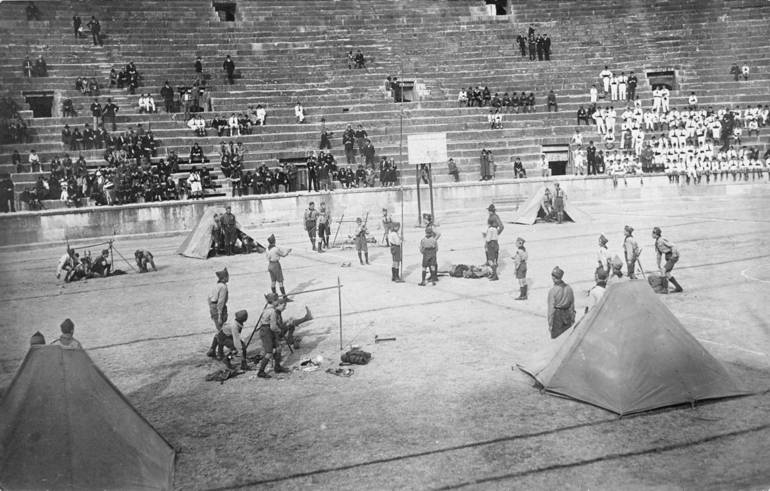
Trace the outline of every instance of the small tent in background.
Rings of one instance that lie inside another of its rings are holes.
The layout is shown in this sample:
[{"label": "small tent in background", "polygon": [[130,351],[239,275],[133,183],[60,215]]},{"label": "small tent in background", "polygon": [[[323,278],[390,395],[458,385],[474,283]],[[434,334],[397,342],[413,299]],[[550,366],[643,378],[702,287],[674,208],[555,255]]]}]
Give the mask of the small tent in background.
[{"label": "small tent in background", "polygon": [[31,347],[0,404],[0,489],[140,489],[165,490],[173,487],[175,450],[136,410],[124,396],[95,365],[83,349],[67,349],[57,345],[37,345]]},{"label": "small tent in background", "polygon": [[[211,231],[214,224],[214,218],[217,213],[223,214],[226,210],[211,207],[206,209],[202,217],[177,250],[176,253],[187,257],[202,259],[207,259],[212,249],[212,240]],[[240,225],[236,221],[237,235],[237,239],[241,246],[238,251],[244,253],[249,253],[254,252],[261,253],[265,252],[265,248],[242,231]]]},{"label": "small tent in background", "polygon": [[644,281],[633,280],[610,285],[600,300],[569,334],[550,360],[518,367],[534,378],[539,386],[548,392],[586,402],[622,415],[701,400],[743,395],[748,394],[719,362],[691,335]]},{"label": "small tent in background", "polygon": [[[546,187],[544,186],[536,190],[528,200],[520,206],[514,219],[510,223],[529,225],[534,224],[538,219],[543,220],[547,219],[547,214],[542,205],[543,198]],[[583,222],[588,220],[588,215],[578,209],[567,200],[564,209],[564,221]]]},{"label": "small tent in background", "polygon": [[204,214],[193,229],[188,235],[178,249],[177,254],[192,258],[207,259],[212,245],[211,229],[214,224],[214,216],[219,212],[224,214],[224,210],[219,210],[213,207],[205,209]]}]

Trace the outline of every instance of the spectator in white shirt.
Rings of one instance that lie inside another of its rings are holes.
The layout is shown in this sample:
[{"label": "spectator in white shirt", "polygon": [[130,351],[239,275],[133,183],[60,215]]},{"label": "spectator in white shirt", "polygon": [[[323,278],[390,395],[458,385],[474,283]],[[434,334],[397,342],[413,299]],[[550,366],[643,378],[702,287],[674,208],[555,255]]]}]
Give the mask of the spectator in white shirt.
[{"label": "spectator in white shirt", "polygon": [[231,137],[235,135],[237,136],[241,136],[238,118],[233,112],[228,120],[228,125],[230,136]]},{"label": "spectator in white shirt", "polygon": [[604,70],[601,71],[599,75],[601,79],[603,84],[604,94],[606,95],[610,90],[610,80],[612,76],[612,72],[607,68],[609,67],[605,65]]},{"label": "spectator in white shirt", "polygon": [[697,111],[698,100],[696,94],[695,96],[695,92],[691,92],[691,93],[688,99],[688,109],[691,111]]},{"label": "spectator in white shirt", "polygon": [[598,91],[595,84],[593,85],[592,85],[589,91],[590,97],[590,102],[595,104],[598,100]]},{"label": "spectator in white shirt", "polygon": [[297,124],[302,123],[305,121],[304,109],[302,105],[301,102],[298,101],[295,106],[294,110]]},{"label": "spectator in white shirt", "polygon": [[138,101],[139,107],[139,112],[140,114],[144,112],[152,113],[156,113],[156,108],[154,100],[150,94],[141,94]]},{"label": "spectator in white shirt", "polygon": [[256,122],[257,125],[264,126],[266,123],[266,111],[264,107],[260,104],[258,104],[254,113],[257,121]]}]

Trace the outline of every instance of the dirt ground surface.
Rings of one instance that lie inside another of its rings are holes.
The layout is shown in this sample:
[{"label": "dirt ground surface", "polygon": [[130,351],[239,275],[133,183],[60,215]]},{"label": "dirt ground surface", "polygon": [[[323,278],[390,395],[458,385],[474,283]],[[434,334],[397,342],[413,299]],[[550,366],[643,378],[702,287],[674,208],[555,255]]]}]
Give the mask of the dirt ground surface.
[{"label": "dirt ground surface", "polygon": [[[404,284],[391,283],[389,249],[371,245],[369,266],[359,266],[354,250],[337,248],[321,255],[312,251],[299,223],[247,231],[264,245],[270,232],[294,252],[282,261],[288,290],[295,292],[342,284],[342,337],[344,346],[359,345],[374,356],[367,366],[355,366],[352,377],[333,376],[324,370],[339,366],[340,324],[337,290],[296,295],[286,313],[297,317],[308,304],[316,318],[299,329],[301,348],[287,358],[291,369],[304,357],[324,357],[318,372],[295,371],[269,380],[258,379],[254,369],[221,384],[203,379],[222,364],[205,356],[214,331],[205,300],[216,281],[214,271],[227,266],[231,274],[229,310],[249,309],[251,327],[261,311],[269,284],[265,256],[257,254],[196,260],[174,254],[183,237],[121,240],[114,245],[128,260],[139,246],[155,253],[158,273],[136,274],[118,257],[115,264],[129,275],[65,284],[53,274],[63,250],[58,247],[0,253],[0,367],[0,389],[5,390],[25,353],[32,333],[39,329],[51,342],[65,316],[75,320],[76,335],[102,370],[178,452],[175,486],[181,489],[242,488],[279,489],[768,489],[770,482],[770,242],[768,183],[742,185],[740,193],[710,193],[703,189],[669,200],[602,198],[576,203],[593,218],[588,223],[508,225],[501,237],[501,281],[443,278],[436,286],[420,287],[418,242],[423,232],[406,219]],[[611,252],[620,253],[625,223],[635,227],[645,269],[655,269],[651,230],[657,224],[682,253],[674,273],[686,292],[660,297],[692,334],[754,394],[738,398],[665,409],[622,418],[591,405],[539,393],[525,374],[511,368],[550,344],[545,316],[551,269],[558,264],[575,290],[579,313],[592,283],[597,237],[606,234]],[[482,228],[488,213],[484,208],[438,213],[441,229],[439,263],[483,264]],[[518,235],[528,240],[530,299],[520,302],[511,258]],[[501,209],[503,221],[513,218],[512,209]],[[375,344],[375,335],[397,339]]]}]

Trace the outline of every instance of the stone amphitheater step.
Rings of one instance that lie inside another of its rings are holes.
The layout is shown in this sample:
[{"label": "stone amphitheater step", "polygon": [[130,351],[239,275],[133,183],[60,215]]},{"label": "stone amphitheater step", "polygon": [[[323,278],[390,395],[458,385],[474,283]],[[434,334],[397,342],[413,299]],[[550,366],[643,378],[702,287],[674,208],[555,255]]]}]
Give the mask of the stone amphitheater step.
[{"label": "stone amphitheater step", "polygon": [[[97,4],[95,11],[102,20],[113,19],[117,25],[106,28],[114,40],[127,41],[124,45],[101,50],[73,40],[69,28],[72,8],[41,3],[51,10],[45,33],[57,48],[50,52],[63,63],[52,68],[56,82],[10,78],[12,90],[49,87],[65,96],[75,95],[71,79],[62,86],[59,79],[82,74],[82,57],[68,54],[75,48],[84,50],[82,56],[100,64],[99,71],[135,56],[148,86],[156,90],[162,81],[171,77],[190,78],[185,68],[198,52],[220,59],[227,52],[236,52],[243,77],[235,87],[215,87],[212,95],[223,111],[243,108],[243,101],[268,103],[278,134],[265,135],[257,144],[274,148],[261,151],[264,155],[300,152],[318,137],[302,130],[288,138],[279,131],[290,130],[292,101],[301,97],[308,111],[308,123],[317,123],[318,115],[325,114],[330,125],[363,122],[369,128],[377,119],[364,114],[330,114],[340,108],[333,100],[342,95],[354,111],[368,96],[380,99],[384,96],[377,88],[388,73],[397,73],[398,63],[377,63],[396,54],[416,79],[429,83],[432,96],[452,101],[459,86],[482,83],[500,87],[522,87],[542,98],[549,87],[559,93],[561,127],[553,125],[552,116],[539,113],[530,133],[522,135],[531,142],[545,131],[568,139],[574,113],[604,63],[639,71],[664,65],[680,71],[682,95],[672,97],[672,104],[682,104],[689,90],[705,90],[709,94],[699,94],[702,104],[747,104],[767,100],[767,57],[759,56],[751,81],[736,93],[713,86],[728,81],[727,68],[747,47],[767,47],[767,38],[763,35],[762,15],[748,13],[754,8],[766,13],[766,5],[760,2],[731,2],[725,6],[698,7],[696,2],[684,2],[678,6],[665,2],[629,6],[608,0],[589,2],[589,9],[573,1],[556,4],[548,13],[549,22],[534,20],[538,28],[552,31],[556,48],[553,63],[523,63],[513,46],[513,33],[526,25],[529,7],[516,14],[519,26],[508,19],[473,18],[481,2],[455,2],[395,1],[385,10],[377,1],[349,0],[337,2],[239,2],[239,21],[233,25],[218,24],[210,4],[195,2],[174,2],[162,6],[144,0],[107,10]],[[332,49],[338,52],[361,46],[377,60],[370,74],[357,73],[328,77],[328,65],[344,67],[344,58],[323,53]],[[485,127],[484,113],[464,112],[439,115],[425,106],[414,119],[435,119],[434,125],[408,123],[406,132],[451,127],[451,120],[464,119],[471,126]],[[157,127],[165,144],[180,149],[191,140],[185,127]],[[152,119],[136,114],[129,97],[118,95],[126,125]],[[580,23],[600,28],[606,34],[600,47],[591,38],[592,30],[581,28]],[[376,134],[378,148],[388,149],[394,132]],[[21,63],[18,50],[3,66],[16,73]],[[58,143],[58,131],[40,131],[33,136]],[[158,50],[158,29],[162,29],[172,50]],[[285,16],[287,7],[307,12],[306,16]],[[338,90],[312,89],[314,79]],[[645,40],[649,47],[627,42],[630,36]],[[470,132],[467,152],[478,150]],[[729,15],[723,22],[711,22],[716,13]],[[26,41],[40,33],[15,33]],[[649,99],[649,87],[642,81],[640,92]],[[442,71],[426,66],[425,59],[430,58]],[[575,59],[583,60],[584,68],[572,68]],[[286,26],[305,24],[304,33]],[[192,14],[178,15],[180,4]],[[91,99],[81,98],[78,103],[87,106]],[[196,38],[206,38],[207,44],[198,44]],[[196,26],[194,34],[184,21]],[[58,33],[51,22],[63,28]],[[218,62],[205,63],[217,68]],[[184,22],[169,22],[176,17]]]}]

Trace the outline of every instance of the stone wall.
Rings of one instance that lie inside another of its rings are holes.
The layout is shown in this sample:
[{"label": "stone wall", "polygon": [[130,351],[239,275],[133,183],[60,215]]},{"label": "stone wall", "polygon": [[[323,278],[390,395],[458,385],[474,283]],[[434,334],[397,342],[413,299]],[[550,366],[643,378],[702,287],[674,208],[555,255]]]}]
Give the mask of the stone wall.
[{"label": "stone wall", "polygon": [[[167,235],[191,230],[208,207],[224,208],[229,203],[242,228],[253,230],[301,224],[304,211],[309,201],[325,202],[335,218],[353,219],[367,213],[378,222],[382,207],[387,206],[394,216],[399,216],[403,199],[406,225],[416,225],[418,217],[417,192],[415,185],[403,188],[377,188],[348,190],[344,192],[318,193],[306,192],[199,201],[164,202],[160,203],[12,213],[0,215],[0,247],[24,244],[53,244],[82,239],[144,235]],[[627,188],[621,180],[617,189],[613,189],[611,180],[605,177],[562,177],[557,178],[566,191],[568,199],[575,201],[607,200],[610,196],[618,200],[640,198],[664,198],[682,195],[723,195],[762,192],[752,181],[735,183],[728,181],[706,185],[677,186],[670,184],[665,176],[645,177],[643,185],[638,177],[629,179]],[[444,216],[460,214],[469,209],[485,209],[491,202],[504,212],[511,212],[536,189],[544,184],[552,185],[555,179],[524,179],[438,185],[434,187],[434,206],[438,221]],[[421,186],[422,213],[430,212],[428,188]]]}]

